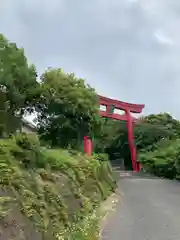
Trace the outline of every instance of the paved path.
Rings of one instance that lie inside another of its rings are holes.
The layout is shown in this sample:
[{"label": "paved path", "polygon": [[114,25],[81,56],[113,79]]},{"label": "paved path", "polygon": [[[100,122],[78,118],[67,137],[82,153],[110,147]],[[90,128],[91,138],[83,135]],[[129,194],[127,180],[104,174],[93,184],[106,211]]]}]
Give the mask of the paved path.
[{"label": "paved path", "polygon": [[110,213],[106,221],[105,227],[102,233],[102,240],[180,240],[180,182],[173,181],[137,175],[132,174],[132,175],[121,173],[119,187],[122,192],[122,196],[120,196],[120,200],[116,207],[116,211]]}]

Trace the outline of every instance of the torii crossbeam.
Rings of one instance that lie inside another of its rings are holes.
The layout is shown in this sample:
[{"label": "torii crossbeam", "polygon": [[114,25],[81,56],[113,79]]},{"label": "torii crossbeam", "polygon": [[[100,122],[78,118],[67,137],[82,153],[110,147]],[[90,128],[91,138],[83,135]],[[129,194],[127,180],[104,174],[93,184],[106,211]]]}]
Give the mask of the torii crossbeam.
[{"label": "torii crossbeam", "polygon": [[[102,96],[99,96],[99,105],[101,106],[105,106],[105,111],[100,110],[100,115],[103,117],[119,120],[125,121],[127,122],[128,134],[128,139],[131,156],[133,171],[139,171],[140,169],[138,161],[137,163],[136,152],[136,148],[134,144],[134,138],[133,123],[137,121],[139,119],[137,119],[130,114],[133,113],[141,113],[145,105],[141,104],[134,104],[120,101]],[[115,109],[122,110],[124,111],[124,114],[122,115],[119,114],[114,112]]]}]

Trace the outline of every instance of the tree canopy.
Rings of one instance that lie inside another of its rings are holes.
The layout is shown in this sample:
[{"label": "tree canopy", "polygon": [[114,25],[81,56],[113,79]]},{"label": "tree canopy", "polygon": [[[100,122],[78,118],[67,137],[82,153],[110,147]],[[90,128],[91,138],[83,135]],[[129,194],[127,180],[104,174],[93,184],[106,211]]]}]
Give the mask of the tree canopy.
[{"label": "tree canopy", "polygon": [[51,145],[65,147],[70,146],[73,148],[81,147],[83,138],[86,135],[92,136],[99,129],[100,125],[100,118],[98,112],[97,95],[94,89],[87,85],[85,83],[84,79],[78,78],[73,74],[66,73],[61,69],[50,69],[41,76],[41,103],[38,114],[39,126],[39,132],[43,140],[49,141]]},{"label": "tree canopy", "polygon": [[13,131],[13,126],[15,130],[15,123],[18,117],[20,119],[23,114],[28,111],[28,112],[33,110],[33,107],[36,102],[37,95],[39,91],[39,85],[36,79],[36,70],[34,65],[29,65],[25,56],[23,48],[18,48],[15,43],[11,43],[0,33],[0,88],[1,102],[1,106],[4,106],[0,113],[1,117],[1,126],[4,118],[4,124],[6,130]]},{"label": "tree canopy", "polygon": [[[174,139],[179,137],[180,132],[179,130],[180,122],[165,112],[161,114],[153,115],[149,115],[140,119],[139,123],[136,123],[134,126],[135,146],[136,144],[137,152],[139,153],[143,151],[149,151],[157,148],[159,142],[163,139]],[[99,146],[98,151],[102,151],[108,153],[111,159],[118,159],[122,158],[130,164],[130,155],[128,141],[128,136],[127,127],[125,122],[118,121],[114,121],[109,119],[106,123],[102,128],[101,137],[100,135],[98,146]]]},{"label": "tree canopy", "polygon": [[6,91],[6,98],[9,104],[9,108],[13,113],[19,111],[23,112],[27,108],[29,109],[33,102],[36,96],[36,90],[38,89],[39,85],[36,79],[36,70],[34,65],[29,65],[25,56],[23,48],[18,48],[15,43],[11,43],[2,35],[0,35],[0,84]]}]

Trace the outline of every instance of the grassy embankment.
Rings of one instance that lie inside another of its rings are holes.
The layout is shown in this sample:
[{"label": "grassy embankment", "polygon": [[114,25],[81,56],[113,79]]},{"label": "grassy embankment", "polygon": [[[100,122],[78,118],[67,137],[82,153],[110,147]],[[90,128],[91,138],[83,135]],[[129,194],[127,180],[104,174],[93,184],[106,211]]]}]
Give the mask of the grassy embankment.
[{"label": "grassy embankment", "polygon": [[100,203],[108,197],[114,190],[116,186],[112,178],[111,169],[107,161],[99,156],[94,156],[90,158],[79,153],[74,153],[59,149],[50,149],[42,148],[37,138],[33,136],[20,135],[7,140],[0,140],[0,235],[0,239],[7,240],[15,239],[20,240],[26,239],[41,240],[65,239],[74,240],[93,240],[98,239],[98,221],[97,210]]}]

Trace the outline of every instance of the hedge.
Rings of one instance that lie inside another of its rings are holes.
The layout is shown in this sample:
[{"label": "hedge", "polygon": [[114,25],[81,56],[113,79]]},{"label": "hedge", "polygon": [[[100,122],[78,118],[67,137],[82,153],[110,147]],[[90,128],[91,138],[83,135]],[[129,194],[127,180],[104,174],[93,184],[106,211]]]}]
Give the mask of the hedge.
[{"label": "hedge", "polygon": [[166,140],[161,140],[156,146],[156,148],[152,151],[148,151],[142,152],[139,156],[140,161],[144,169],[148,172],[158,176],[173,179],[180,179],[180,139],[171,140],[165,139]]},{"label": "hedge", "polygon": [[82,154],[60,149],[48,149],[40,146],[38,138],[33,135],[17,135],[7,140],[0,140],[0,232],[0,236],[3,240],[16,239],[50,240],[57,239],[95,239],[87,237],[91,235],[94,222],[94,211],[103,200],[115,189],[116,185],[112,177],[111,168],[107,160],[102,156],[97,156],[87,157]]}]

